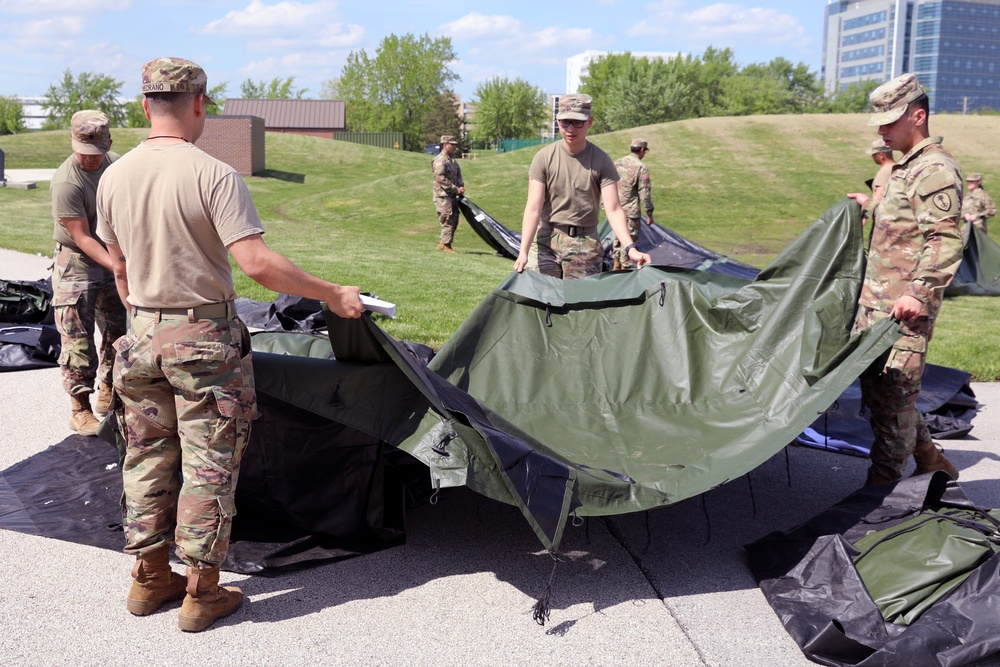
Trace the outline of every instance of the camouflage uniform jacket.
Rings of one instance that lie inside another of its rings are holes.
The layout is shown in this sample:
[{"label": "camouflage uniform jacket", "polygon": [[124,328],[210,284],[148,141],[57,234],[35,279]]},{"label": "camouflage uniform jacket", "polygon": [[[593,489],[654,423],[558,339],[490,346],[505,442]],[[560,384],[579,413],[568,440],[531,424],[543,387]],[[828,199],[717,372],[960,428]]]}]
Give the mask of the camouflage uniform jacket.
[{"label": "camouflage uniform jacket", "polygon": [[651,182],[648,168],[632,153],[614,162],[619,175],[618,188],[619,199],[624,210],[627,218],[640,218],[640,200],[648,216],[653,213],[654,208],[651,196]]},{"label": "camouflage uniform jacket", "polygon": [[996,206],[991,196],[984,190],[980,187],[975,190],[970,190],[966,195],[962,205],[963,214],[967,215],[970,214],[975,216],[977,225],[983,228],[987,218],[995,216],[996,212]]},{"label": "camouflage uniform jacket", "polygon": [[460,168],[457,162],[442,151],[435,158],[432,165],[434,179],[433,188],[433,198],[457,198],[457,189],[464,186]]},{"label": "camouflage uniform jacket", "polygon": [[932,323],[940,306],[945,287],[951,282],[961,262],[963,250],[961,211],[963,184],[958,163],[941,145],[942,137],[931,137],[919,143],[895,165],[882,200],[868,204],[868,212],[874,223],[866,273],[859,304],[889,314],[897,299],[904,295],[913,296],[923,304],[921,315]]}]

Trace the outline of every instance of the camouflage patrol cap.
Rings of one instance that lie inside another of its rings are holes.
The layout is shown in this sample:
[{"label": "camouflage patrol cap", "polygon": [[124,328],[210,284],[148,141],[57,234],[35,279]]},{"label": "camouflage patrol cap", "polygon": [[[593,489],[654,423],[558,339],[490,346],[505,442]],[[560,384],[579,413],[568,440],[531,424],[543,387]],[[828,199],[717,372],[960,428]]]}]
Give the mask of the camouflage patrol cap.
[{"label": "camouflage patrol cap", "polygon": [[984,176],[980,173],[971,173],[966,177],[966,181],[981,182]]},{"label": "camouflage patrol cap", "polygon": [[165,92],[199,93],[204,94],[206,103],[212,105],[216,104],[207,94],[207,76],[203,69],[195,63],[185,59],[172,57],[156,58],[145,64],[142,69],[142,81],[141,90],[142,94]]},{"label": "camouflage patrol cap", "polygon": [[631,144],[631,148],[637,148],[648,149],[648,143],[645,139],[636,137],[632,139]]},{"label": "camouflage patrol cap", "polygon": [[82,110],[75,113],[71,119],[71,142],[74,153],[86,155],[102,155],[110,151],[111,139],[108,117],[102,112],[97,110]]},{"label": "camouflage patrol cap", "polygon": [[577,94],[561,96],[559,100],[559,109],[556,118],[559,120],[567,119],[572,120],[586,120],[590,118],[591,113],[592,99],[589,95]]},{"label": "camouflage patrol cap", "polygon": [[874,112],[867,123],[868,126],[880,126],[890,124],[899,119],[906,111],[909,103],[915,100],[925,93],[914,74],[905,74],[879,86],[870,94],[869,98]]},{"label": "camouflage patrol cap", "polygon": [[457,146],[461,144],[456,140],[454,136],[450,135],[442,135],[440,141],[441,144],[452,144]]},{"label": "camouflage patrol cap", "polygon": [[877,153],[881,153],[892,154],[892,148],[884,143],[883,139],[878,139],[872,142],[871,147],[866,150],[867,155],[873,155]]}]

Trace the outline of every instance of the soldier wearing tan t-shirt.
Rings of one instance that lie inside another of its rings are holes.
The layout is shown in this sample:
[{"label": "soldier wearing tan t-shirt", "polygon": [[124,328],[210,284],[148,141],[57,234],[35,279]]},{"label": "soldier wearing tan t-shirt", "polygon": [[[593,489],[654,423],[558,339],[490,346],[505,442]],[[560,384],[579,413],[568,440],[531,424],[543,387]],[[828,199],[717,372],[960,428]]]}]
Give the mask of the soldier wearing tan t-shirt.
[{"label": "soldier wearing tan t-shirt", "polygon": [[526,268],[559,278],[572,279],[600,273],[603,266],[604,250],[597,232],[601,202],[616,237],[625,245],[624,253],[640,267],[650,261],[650,256],[637,250],[631,239],[617,189],[618,173],[610,156],[586,140],[587,132],[593,121],[590,115],[592,101],[588,95],[565,95],[560,98],[557,117],[562,139],[544,148],[536,154],[530,167],[528,197],[522,221],[522,239],[519,255],[513,268],[520,273]]},{"label": "soldier wearing tan t-shirt", "polygon": [[[207,76],[196,63],[178,58],[159,58],[144,65],[142,72],[143,107],[151,123],[150,137],[107,170],[98,190],[98,233],[108,245],[118,292],[132,313],[127,334],[118,342],[113,386],[123,406],[117,414],[126,442],[123,464],[125,552],[136,556],[126,609],[139,616],[155,612],[167,601],[184,598],[177,623],[181,630],[198,632],[240,608],[243,597],[239,588],[219,586],[219,566],[227,555],[240,460],[257,410],[249,334],[236,315],[229,254],[249,277],[271,290],[323,300],[339,316],[357,318],[363,311],[358,287],[343,287],[310,275],[267,247],[261,236],[264,231],[245,183],[233,169],[193,146],[203,132],[207,105]],[[172,571],[169,562],[170,544],[187,567],[186,578]]]},{"label": "soldier wearing tan t-shirt", "polygon": [[878,139],[873,142],[871,147],[866,151],[872,158],[874,163],[879,166],[875,176],[872,182],[872,198],[879,202],[883,197],[894,165],[892,148],[886,145],[882,139]]},{"label": "soldier wearing tan t-shirt", "polygon": [[[112,143],[108,116],[98,110],[81,110],[72,116],[70,129],[73,152],[57,169],[50,183],[51,208],[54,221],[53,237],[56,243],[52,272],[54,322],[60,335],[61,349],[58,361],[65,390],[69,396],[71,405],[70,428],[81,435],[96,436],[100,423],[94,413],[104,414],[110,407],[112,371],[115,354],[113,344],[125,331],[125,310],[116,290],[111,261],[106,248],[97,238],[96,192],[103,173],[120,156],[110,150]],[[97,402],[91,405],[91,395],[97,389]],[[94,334],[100,330],[100,347]]]}]

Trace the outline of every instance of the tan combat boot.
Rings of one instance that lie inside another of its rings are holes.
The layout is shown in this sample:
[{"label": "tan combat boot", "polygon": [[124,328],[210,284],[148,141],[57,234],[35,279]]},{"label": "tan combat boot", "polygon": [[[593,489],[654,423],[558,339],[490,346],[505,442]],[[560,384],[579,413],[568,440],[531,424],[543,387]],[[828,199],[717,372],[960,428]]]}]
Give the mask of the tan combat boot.
[{"label": "tan combat boot", "polygon": [[443,251],[447,253],[454,253],[456,252],[452,247],[451,243],[445,243],[447,244],[443,244]]},{"label": "tan combat boot", "polygon": [[864,484],[865,488],[873,487],[898,481],[901,477],[901,475],[893,472],[890,466],[876,464],[874,461],[869,468],[867,474],[866,482]]},{"label": "tan combat boot", "polygon": [[104,382],[99,383],[98,397],[94,407],[94,413],[102,415],[107,414],[112,400],[113,392],[111,385]]},{"label": "tan combat boot", "polygon": [[959,474],[957,470],[951,462],[941,454],[941,452],[933,442],[921,444],[916,447],[913,453],[917,465],[913,475],[918,475],[940,470],[947,472],[954,480],[958,480]]},{"label": "tan combat boot", "polygon": [[243,601],[242,591],[235,587],[220,587],[218,584],[220,572],[219,567],[202,564],[201,567],[188,566],[187,571],[187,593],[182,604],[177,625],[182,631],[199,632],[211,626],[215,620],[228,616],[239,609]]},{"label": "tan combat boot", "polygon": [[90,405],[89,394],[82,394],[80,395],[70,395],[72,410],[70,425],[71,430],[85,436],[96,436],[100,423],[92,411]]},{"label": "tan combat boot", "polygon": [[167,602],[182,599],[185,595],[187,582],[185,578],[171,569],[169,562],[169,547],[165,546],[137,557],[132,572],[133,582],[127,598],[127,610],[134,615],[143,616],[153,613]]},{"label": "tan combat boot", "polygon": [[445,245],[444,243],[439,241],[438,245],[437,243],[436,249],[440,251],[445,249]]}]

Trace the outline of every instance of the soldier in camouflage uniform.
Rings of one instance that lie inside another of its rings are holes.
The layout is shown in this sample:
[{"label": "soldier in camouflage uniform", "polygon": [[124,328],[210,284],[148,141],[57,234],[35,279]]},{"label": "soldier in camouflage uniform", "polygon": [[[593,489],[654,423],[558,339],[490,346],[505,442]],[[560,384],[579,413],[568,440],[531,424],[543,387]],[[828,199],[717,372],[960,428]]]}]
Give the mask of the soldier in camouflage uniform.
[{"label": "soldier in camouflage uniform", "polygon": [[432,162],[434,203],[441,228],[440,239],[436,249],[450,253],[454,252],[452,245],[455,231],[458,221],[458,212],[457,197],[464,195],[464,184],[459,166],[453,156],[459,147],[459,142],[452,136],[444,134],[441,138],[442,149]]},{"label": "soldier in camouflage uniform", "polygon": [[[106,248],[95,236],[97,223],[96,196],[98,184],[105,171],[119,156],[109,150],[112,143],[108,117],[99,110],[83,110],[74,114],[71,120],[71,142],[74,153],[59,166],[51,182],[50,191],[56,246],[52,274],[54,319],[61,338],[61,352],[59,358],[64,387],[71,400],[70,428],[81,435],[94,436],[100,424],[93,413],[105,414],[111,402],[111,376],[114,357],[114,341],[125,333],[125,310],[115,288],[111,260]],[[98,400],[92,409],[89,399],[97,381]],[[100,351],[95,342],[95,325],[101,332]]]},{"label": "soldier in camouflage uniform", "polygon": [[649,255],[638,250],[629,235],[625,214],[619,201],[617,185],[618,175],[611,157],[585,139],[593,120],[590,115],[592,100],[588,95],[565,95],[560,98],[557,119],[562,139],[543,148],[535,155],[530,166],[528,196],[522,221],[522,239],[519,255],[514,264],[515,271],[533,270],[561,279],[575,279],[602,272],[604,252],[597,230],[601,203],[617,239],[627,242],[623,253],[640,267],[650,261]]},{"label": "soldier in camouflage uniform", "polygon": [[866,486],[898,481],[911,453],[916,460],[916,475],[942,469],[957,479],[958,471],[938,450],[916,405],[928,345],[945,289],[957,271],[962,259],[961,207],[963,188],[958,163],[941,145],[942,138],[928,135],[928,100],[925,92],[911,73],[892,80],[875,89],[869,96],[874,112],[868,124],[879,127],[879,133],[888,147],[904,155],[893,168],[883,200],[877,201],[862,193],[849,193],[875,222],[855,328],[860,331],[887,317],[898,319],[903,335],[883,360],[874,364],[862,376],[862,391],[875,437]]},{"label": "soldier in camouflage uniform", "polygon": [[[144,65],[142,72],[143,107],[151,122],[150,136],[107,170],[97,192],[98,233],[108,246],[118,292],[132,313],[127,333],[117,342],[113,384],[122,404],[116,413],[126,441],[122,470],[124,491],[123,512],[126,552],[136,556],[126,608],[135,615],[151,614],[168,601],[184,598],[177,625],[184,631],[200,631],[239,608],[244,597],[238,588],[219,586],[219,566],[227,556],[240,461],[257,410],[249,334],[236,315],[229,254],[246,274],[269,289],[325,301],[333,312],[343,317],[360,317],[362,310],[358,287],[342,287],[306,273],[264,244],[262,225],[245,183],[233,169],[193,146],[203,132],[208,99],[206,74],[196,63],[176,58],[159,58]],[[171,542],[187,568],[186,578],[173,572],[168,561]]]},{"label": "soldier in camouflage uniform", "polygon": [[[633,243],[637,241],[641,222],[640,203],[645,210],[647,224],[652,225],[654,207],[651,196],[651,182],[648,168],[641,162],[648,151],[648,142],[642,138],[633,138],[630,147],[630,154],[614,162],[619,175],[618,186],[619,200],[625,213],[630,236]],[[614,270],[631,268],[632,264],[631,260],[623,254],[621,242],[616,237],[613,243]]]},{"label": "soldier in camouflage uniform", "polygon": [[987,219],[996,215],[995,203],[989,194],[981,186],[983,174],[973,173],[966,178],[968,188],[962,206],[964,219],[973,224],[984,232],[988,234]]}]

